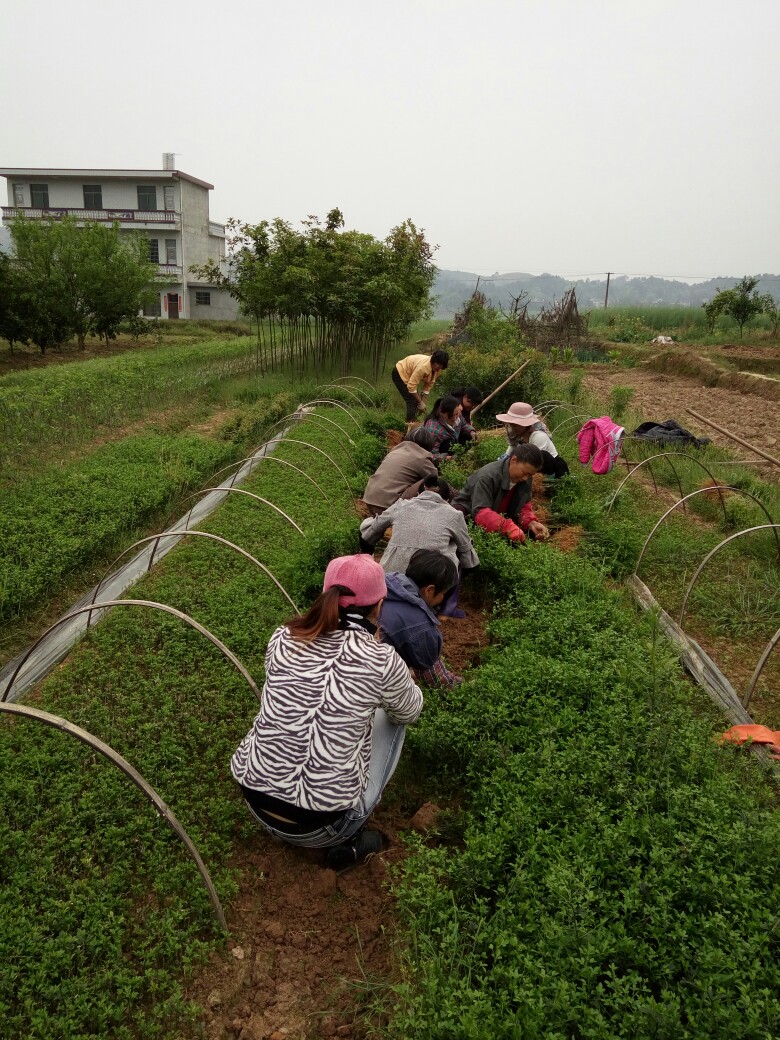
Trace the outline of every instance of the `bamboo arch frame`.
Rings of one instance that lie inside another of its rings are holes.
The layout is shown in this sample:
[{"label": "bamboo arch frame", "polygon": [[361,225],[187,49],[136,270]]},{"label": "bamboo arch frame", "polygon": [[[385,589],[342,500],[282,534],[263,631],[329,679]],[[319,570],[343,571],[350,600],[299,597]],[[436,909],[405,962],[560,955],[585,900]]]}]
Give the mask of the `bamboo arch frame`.
[{"label": "bamboo arch frame", "polygon": [[263,447],[271,443],[281,444],[290,443],[305,446],[316,451],[328,459],[337,470],[343,479],[348,492],[354,503],[351,487],[347,478],[343,471],[330,455],[317,446],[304,441],[285,436],[284,438],[278,437],[273,437],[258,447]]},{"label": "bamboo arch frame", "polygon": [[[639,567],[649,543],[660,526],[666,519],[679,505],[683,504],[689,499],[698,495],[712,492],[712,488],[700,488],[690,493],[672,505],[655,524],[644,543],[635,567],[634,575],[638,576]],[[728,521],[724,497],[726,491],[741,494],[751,499],[762,509],[770,524],[775,522],[764,505],[755,495],[741,488],[730,486],[720,486],[717,490],[724,517],[724,522]],[[778,557],[780,561],[780,539],[778,539]]]},{"label": "bamboo arch frame", "polygon": [[[301,536],[305,537],[305,533],[300,527],[287,513],[270,501],[256,494],[243,489],[232,487],[225,488],[217,487],[207,487],[187,497],[184,501],[192,498],[196,498],[207,493],[212,492],[236,493],[245,495],[261,503],[270,507],[286,519],[298,532]],[[184,529],[189,530],[188,525],[195,503],[184,517]]]},{"label": "bamboo arch frame", "polygon": [[[764,530],[774,530],[776,541],[778,541],[778,530],[780,530],[780,524],[770,523],[772,524],[759,525],[745,529],[730,536],[723,540],[706,555],[697,568],[686,590],[680,610],[678,623],[681,628],[689,597],[702,571],[711,558],[729,543],[748,534]],[[780,542],[778,542],[779,551],[780,553]]]},{"label": "bamboo arch frame", "polygon": [[774,648],[780,639],[780,629],[778,629],[765,648],[758,662],[745,692],[742,702],[744,708],[747,709],[759,678]]},{"label": "bamboo arch frame", "polygon": [[[212,477],[216,477],[229,470],[237,467],[230,484],[229,487],[233,487],[233,483],[241,467],[246,463],[251,463],[249,476],[255,464],[266,461],[275,462],[291,468],[309,480],[318,490],[327,503],[332,507],[332,502],[327,494],[317,481],[303,470],[287,460],[283,460],[271,455],[264,454],[260,456],[252,455],[236,463],[232,463],[216,472]],[[218,488],[219,491],[225,488]]]},{"label": "bamboo arch frame", "polygon": [[[651,456],[634,465],[628,474],[623,479],[615,491],[607,506],[606,513],[608,515],[626,482],[641,468],[657,459],[662,458],[669,460],[671,456],[683,457],[692,461],[705,471],[713,482],[718,485],[717,479],[708,467],[698,459],[683,452],[662,452]],[[669,464],[675,474],[680,492],[680,499],[683,500],[684,496],[680,479],[674,464],[670,460]]]},{"label": "bamboo arch frame", "polygon": [[207,629],[188,615],[174,607],[153,601],[129,599],[118,599],[91,603],[75,608],[52,624],[21,656],[0,698],[0,704],[6,701],[21,670],[37,648],[55,631],[63,624],[84,613],[91,615],[94,611],[119,606],[142,606],[157,609],[183,620],[211,642],[237,669],[246,680],[259,702],[261,698],[260,691],[247,669],[226,645]]},{"label": "bamboo arch frame", "polygon": [[[358,406],[364,409],[367,408],[365,404],[357,395],[356,390],[346,385],[342,385],[333,383],[324,383],[315,388],[315,391],[330,388],[346,392],[357,402]],[[370,407],[376,407],[372,401]]]},{"label": "bamboo arch frame", "polygon": [[[303,403],[302,407],[319,404],[324,404],[330,406],[336,406],[345,412],[353,422],[359,431],[362,429],[359,422],[352,413],[347,406],[340,402],[331,399],[321,398],[316,398]],[[366,408],[362,404],[361,408]]]},{"label": "bamboo arch frame", "polygon": [[[301,423],[306,422],[313,422],[315,426],[332,436],[336,437],[341,447],[343,447],[348,456],[353,463],[355,462],[354,456],[350,450],[343,442],[342,437],[346,439],[354,447],[354,442],[343,428],[325,416],[318,415],[317,413],[303,413],[295,412],[287,415],[269,427],[266,432],[270,433],[283,423],[292,420],[296,420]],[[333,426],[343,436],[340,437],[327,427],[321,426],[319,420],[323,420]]]},{"label": "bamboo arch frame", "polygon": [[[361,394],[364,399],[368,401],[368,405],[361,403],[364,408],[368,406],[377,410],[379,406],[361,386],[351,385],[347,383],[342,384],[337,381],[333,381],[316,388],[317,390],[329,387],[341,390],[345,389]],[[345,377],[357,379],[360,377]]]},{"label": "bamboo arch frame", "polygon": [[[241,555],[268,576],[291,605],[296,614],[300,612],[287,591],[267,567],[242,548],[222,537],[211,533],[187,529],[165,531],[140,539],[127,548],[113,561],[108,570],[93,591],[91,603],[94,605],[99,590],[121,559],[134,549],[150,542],[154,542],[147,569],[148,574],[154,564],[154,557],[161,539],[171,537],[196,537],[209,539],[225,545]],[[92,622],[89,616],[87,626]]]},{"label": "bamboo arch frame", "polygon": [[224,912],[211,877],[195,845],[175,815],[155,790],[129,762],[111,747],[87,731],[63,718],[32,707],[0,702],[0,711],[42,723],[69,735],[97,752],[122,771],[153,805],[157,812],[170,828],[181,840],[194,862],[207,890],[220,929],[227,933],[228,928]]}]

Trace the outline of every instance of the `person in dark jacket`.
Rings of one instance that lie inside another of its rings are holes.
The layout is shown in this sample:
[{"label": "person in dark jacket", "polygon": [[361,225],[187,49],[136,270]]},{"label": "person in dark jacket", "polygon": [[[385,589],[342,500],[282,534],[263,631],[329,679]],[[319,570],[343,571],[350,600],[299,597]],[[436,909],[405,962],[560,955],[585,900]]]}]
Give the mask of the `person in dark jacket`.
[{"label": "person in dark jacket", "polygon": [[391,645],[408,666],[417,672],[421,680],[429,685],[442,685],[450,687],[460,684],[462,678],[449,672],[441,658],[443,640],[436,611],[456,585],[459,572],[454,561],[441,553],[433,550],[420,549],[413,554],[406,569],[406,573],[392,572],[386,574],[387,596],[384,602],[380,619],[380,626],[383,640]]},{"label": "person in dark jacket", "polygon": [[521,443],[514,446],[509,456],[484,466],[469,477],[463,489],[453,499],[452,505],[471,517],[477,525],[487,531],[505,534],[512,542],[523,543],[528,532],[540,541],[549,537],[549,532],[535,514],[531,503],[533,475],[541,470],[543,463],[542,451],[534,445]]}]

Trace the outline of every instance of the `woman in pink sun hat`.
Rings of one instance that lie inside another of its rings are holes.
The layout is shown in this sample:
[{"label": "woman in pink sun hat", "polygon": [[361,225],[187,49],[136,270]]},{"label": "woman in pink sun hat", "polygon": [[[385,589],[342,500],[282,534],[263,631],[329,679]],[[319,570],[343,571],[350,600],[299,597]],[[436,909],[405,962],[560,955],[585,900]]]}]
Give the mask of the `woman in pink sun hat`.
[{"label": "woman in pink sun hat", "polygon": [[569,470],[567,463],[559,454],[553,442],[546,425],[530,404],[523,402],[516,402],[511,405],[507,412],[496,415],[496,419],[505,425],[508,447],[504,457],[508,456],[514,446],[523,443],[533,444],[543,452],[544,461],[542,472],[546,475],[558,478],[568,474]]}]

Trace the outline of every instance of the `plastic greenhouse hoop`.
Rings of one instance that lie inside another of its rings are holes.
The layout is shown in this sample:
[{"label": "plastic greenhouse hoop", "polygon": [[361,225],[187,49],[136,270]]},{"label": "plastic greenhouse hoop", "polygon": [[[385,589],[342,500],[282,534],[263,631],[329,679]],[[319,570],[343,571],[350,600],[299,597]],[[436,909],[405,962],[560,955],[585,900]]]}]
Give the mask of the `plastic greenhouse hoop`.
[{"label": "plastic greenhouse hoop", "polygon": [[681,606],[678,623],[681,628],[689,597],[702,571],[711,558],[718,553],[721,549],[734,540],[748,534],[764,530],[774,530],[776,541],[778,537],[777,532],[780,528],[780,524],[773,524],[759,525],[745,529],[730,536],[723,540],[706,555],[699,565],[688,586]]},{"label": "plastic greenhouse hoop", "polygon": [[[705,471],[710,478],[717,485],[717,480],[713,473],[698,459],[683,452],[662,452],[651,456],[633,465],[633,468],[623,479],[615,491],[605,512],[609,514],[623,487],[628,480],[644,466],[660,458],[668,459],[672,456],[678,456],[688,459],[696,464]],[[681,498],[683,495],[680,481],[673,463],[670,464],[675,472],[680,490]]]},{"label": "plastic greenhouse hoop", "polygon": [[278,437],[271,438],[259,447],[274,443],[279,444],[292,443],[310,448],[327,458],[340,474],[352,499],[352,490],[348,480],[343,471],[330,455],[317,446],[301,440],[292,438],[285,436],[284,438]]},{"label": "plastic greenhouse hoop", "polygon": [[164,801],[135,768],[121,755],[94,735],[59,716],[28,706],[0,702],[0,711],[36,721],[65,733],[96,751],[121,770],[148,799],[173,832],[180,838],[194,862],[205,885],[220,928],[227,933],[228,929],[225,915],[209,872],[195,845],[175,815]]},{"label": "plastic greenhouse hoop", "polygon": [[[332,436],[337,437],[338,443],[342,446],[352,462],[356,462],[354,456],[350,450],[343,442],[342,438],[346,438],[349,443],[354,446],[354,442],[338,423],[336,423],[324,416],[313,413],[309,413],[301,414],[297,412],[289,414],[270,426],[266,432],[271,432],[284,422],[294,419],[301,423],[306,422],[312,422],[321,429]],[[339,437],[328,427],[321,426],[319,421],[324,421],[335,428],[343,436]]]},{"label": "plastic greenhouse hoop", "polygon": [[[113,561],[108,570],[93,591],[92,601],[94,605],[99,589],[111,574],[116,564],[133,549],[150,542],[154,542],[147,569],[147,574],[153,565],[155,553],[161,539],[171,537],[193,537],[206,538],[227,546],[244,557],[267,575],[282,593],[298,615],[300,612],[287,591],[267,567],[242,548],[222,537],[211,533],[187,529],[178,529],[158,533],[139,540],[127,548]],[[87,627],[92,622],[89,617]]]},{"label": "plastic greenhouse hoop", "polygon": [[[367,380],[361,379],[359,375],[341,375],[338,379],[333,381],[333,386],[339,386],[349,380],[354,380],[368,387],[371,393],[376,393],[376,387]],[[369,394],[361,387],[353,387],[352,390],[359,390],[367,400],[371,401],[371,408],[379,408],[379,406]]]},{"label": "plastic greenhouse hoop", "polygon": [[[347,392],[357,402],[358,406],[364,409],[367,408],[365,404],[357,395],[355,391],[357,388],[354,389],[346,385],[342,385],[333,383],[326,383],[314,388],[318,390],[331,388]],[[376,407],[372,402],[370,407]]]},{"label": "plastic greenhouse hoop", "polygon": [[[300,534],[305,537],[305,533],[295,521],[283,510],[270,501],[254,493],[239,488],[231,487],[224,488],[216,487],[207,487],[187,497],[184,501],[192,498],[196,498],[210,492],[239,493],[270,507],[287,520],[296,530]],[[194,503],[184,518],[184,529],[188,530],[189,517],[195,507]]]},{"label": "plastic greenhouse hoop", "polygon": [[[348,408],[340,402],[331,399],[321,398],[316,398],[311,400],[304,402],[301,407],[307,407],[311,405],[322,404],[338,407],[348,415],[360,432],[361,426],[359,422]],[[365,411],[365,406],[361,406]]]},{"label": "plastic greenhouse hoop", "polygon": [[[675,509],[689,499],[698,495],[712,492],[712,488],[700,488],[690,493],[672,505],[655,524],[644,543],[635,567],[634,574],[638,575],[639,566],[650,541],[660,526]],[[754,501],[764,512],[770,524],[775,522],[763,504],[755,495],[741,488],[729,486],[719,486],[717,490],[724,516],[724,521],[728,521],[723,492],[727,491],[744,495]],[[780,559],[780,539],[778,539],[778,555]]]},{"label": "plastic greenhouse hoop", "polygon": [[376,390],[376,386],[363,378],[355,375],[347,375],[349,376],[337,377],[333,382],[337,385],[342,382],[348,379],[358,381],[363,383],[367,386],[372,390]]},{"label": "plastic greenhouse hoop", "polygon": [[742,701],[743,706],[747,709],[753,694],[756,685],[765,665],[775,646],[780,639],[780,629],[778,629],[765,648],[759,660],[749,683]]},{"label": "plastic greenhouse hoop", "polygon": [[571,415],[558,424],[554,429],[550,431],[550,435],[552,438],[556,431],[571,422],[580,419],[588,420],[590,418],[589,414],[584,413]]},{"label": "plastic greenhouse hoop", "polygon": [[[215,477],[237,466],[236,471],[233,476],[234,481],[241,467],[246,463],[251,463],[249,477],[255,464],[259,464],[260,462],[269,461],[284,465],[291,468],[310,481],[317,489],[328,504],[332,506],[332,502],[327,494],[317,481],[303,470],[292,463],[271,455],[252,455],[236,463],[232,463],[218,471],[213,476]],[[232,480],[229,486],[233,486]],[[281,439],[278,443],[282,443]]]},{"label": "plastic greenhouse hoop", "polygon": [[174,607],[153,601],[128,599],[93,602],[74,609],[59,619],[44,632],[21,656],[0,698],[0,703],[6,701],[21,670],[37,648],[57,629],[66,622],[86,612],[91,616],[92,612],[117,606],[142,606],[160,610],[183,620],[210,641],[237,669],[247,681],[259,701],[261,697],[260,691],[247,669],[226,645],[207,629],[188,615]]}]

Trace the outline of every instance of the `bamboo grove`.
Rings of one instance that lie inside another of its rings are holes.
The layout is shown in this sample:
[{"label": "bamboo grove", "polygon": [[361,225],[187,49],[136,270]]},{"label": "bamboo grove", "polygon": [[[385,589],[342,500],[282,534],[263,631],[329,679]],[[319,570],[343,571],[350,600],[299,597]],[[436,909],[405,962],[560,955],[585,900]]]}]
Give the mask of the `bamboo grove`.
[{"label": "bamboo grove", "polygon": [[307,217],[300,232],[280,218],[251,225],[232,218],[228,223],[230,250],[225,270],[214,262],[191,270],[228,291],[239,303],[244,314],[257,325],[257,362],[262,373],[283,363],[302,371],[336,365],[345,374],[355,360],[370,359],[377,375],[389,348],[406,338],[413,323],[430,315],[430,290],[435,276],[431,247],[410,219],[400,224],[382,241],[362,232],[344,230],[344,217],[339,209],[332,209],[323,223],[315,216]]}]

